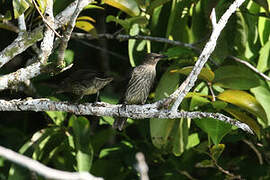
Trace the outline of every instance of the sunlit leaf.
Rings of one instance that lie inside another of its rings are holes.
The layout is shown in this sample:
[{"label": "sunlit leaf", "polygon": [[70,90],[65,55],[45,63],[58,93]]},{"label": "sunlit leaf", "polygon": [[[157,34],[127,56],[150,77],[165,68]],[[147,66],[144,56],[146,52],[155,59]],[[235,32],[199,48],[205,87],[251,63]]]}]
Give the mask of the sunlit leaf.
[{"label": "sunlit leaf", "polygon": [[[128,51],[130,63],[132,67],[135,67],[136,65],[134,59],[134,55],[133,55],[135,47],[136,41],[135,39],[130,39],[128,42]],[[130,35],[133,36],[138,35],[139,33],[139,28],[138,24],[134,24],[130,30]]]},{"label": "sunlit leaf", "polygon": [[72,127],[74,134],[74,140],[75,144],[76,152],[77,165],[78,171],[88,171],[91,169],[93,157],[93,148],[91,142],[90,126],[89,122],[86,118],[82,117],[80,117],[76,118],[76,116],[72,116],[69,121],[69,126]]},{"label": "sunlit leaf", "polygon": [[198,126],[205,132],[209,135],[215,145],[219,144],[224,136],[231,131],[231,125],[222,121],[210,118],[203,118],[201,119],[194,119],[194,121],[196,124]]},{"label": "sunlit leaf", "polygon": [[188,143],[186,147],[186,149],[188,149],[192,148],[196,146],[200,143],[200,141],[198,133],[193,133],[189,135],[188,138]]},{"label": "sunlit leaf", "polygon": [[103,2],[114,7],[119,9],[123,11],[129,15],[132,16],[138,16],[140,12],[139,8],[135,0],[103,0]]},{"label": "sunlit leaf", "polygon": [[46,111],[46,113],[56,125],[61,125],[65,119],[65,118],[67,114],[66,112],[56,111]]},{"label": "sunlit leaf", "polygon": [[30,7],[29,3],[25,0],[14,0],[12,1],[14,14],[15,19],[16,19],[22,14]]},{"label": "sunlit leaf", "polygon": [[257,121],[252,118],[245,113],[239,111],[231,108],[225,108],[224,110],[229,113],[237,119],[242,122],[246,124],[255,132],[259,139],[261,136],[260,131],[260,127],[257,122]]},{"label": "sunlit leaf", "polygon": [[[150,131],[153,144],[158,148],[166,148],[167,145],[172,143],[171,137],[169,140],[169,137],[174,126],[176,126],[178,120],[172,119],[158,119],[152,118],[154,119],[150,119]],[[173,74],[169,72],[172,69],[176,68],[176,65],[172,65],[162,76],[157,87],[155,91],[155,100],[159,100],[165,97],[175,91],[175,90],[178,86],[179,82],[179,75],[177,74]]]},{"label": "sunlit leaf", "polygon": [[257,69],[261,72],[265,72],[265,71],[269,70],[270,66],[270,40],[260,49],[258,62],[257,66]]},{"label": "sunlit leaf", "polygon": [[264,128],[265,127],[269,126],[270,122],[269,119],[270,121],[270,92],[268,88],[262,86],[258,86],[260,87],[252,88],[251,91],[255,96],[257,101],[261,104],[265,111],[268,119],[267,123],[264,124]]},{"label": "sunlit leaf", "polygon": [[224,101],[235,105],[249,112],[258,117],[260,117],[267,125],[267,117],[265,112],[263,108],[259,102],[255,99],[255,97],[248,93],[244,91],[236,90],[227,90],[218,95],[217,98]]},{"label": "sunlit leaf", "polygon": [[[261,45],[264,46],[270,39],[270,23],[269,18],[260,16],[258,19],[258,32],[260,39]],[[263,12],[262,9],[261,7],[261,12]]]},{"label": "sunlit leaf", "polygon": [[[207,68],[202,68],[202,69],[198,77],[200,79],[204,80],[208,82],[212,82],[215,77],[215,76],[214,72]],[[176,69],[169,71],[173,73],[176,73],[174,72],[179,73],[186,75],[189,75],[192,70],[195,67],[193,66],[187,66],[189,67],[185,67],[181,69]]]}]

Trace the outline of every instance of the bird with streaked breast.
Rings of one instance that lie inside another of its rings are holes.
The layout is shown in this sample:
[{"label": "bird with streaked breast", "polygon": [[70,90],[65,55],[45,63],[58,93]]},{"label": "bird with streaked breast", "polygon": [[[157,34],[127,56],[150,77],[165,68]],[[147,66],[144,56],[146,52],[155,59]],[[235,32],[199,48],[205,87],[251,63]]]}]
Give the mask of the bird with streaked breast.
[{"label": "bird with streaked breast", "polygon": [[70,75],[70,76],[64,79],[60,84],[59,90],[55,93],[61,93],[68,92],[76,95],[77,97],[75,102],[77,102],[81,99],[86,95],[88,95],[97,94],[96,101],[97,101],[99,95],[99,91],[113,80],[113,78],[111,77],[102,77],[101,74],[90,70],[78,70]]},{"label": "bird with streaked breast", "polygon": [[[154,82],[156,75],[156,65],[160,59],[165,58],[168,56],[156,53],[148,53],[145,57],[143,64],[136,67],[135,67],[131,73],[131,75],[124,97],[119,101],[124,105],[121,107],[125,107],[125,105],[130,104],[143,104],[145,103],[150,92],[152,86]],[[123,130],[124,127],[126,122],[127,118],[120,117],[116,117],[113,126],[114,129]]]}]

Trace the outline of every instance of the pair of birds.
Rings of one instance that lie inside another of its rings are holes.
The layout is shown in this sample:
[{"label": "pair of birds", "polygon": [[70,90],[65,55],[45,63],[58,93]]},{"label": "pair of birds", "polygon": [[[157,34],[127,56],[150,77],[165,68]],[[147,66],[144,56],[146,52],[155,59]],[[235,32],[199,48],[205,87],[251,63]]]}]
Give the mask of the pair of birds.
[{"label": "pair of birds", "polygon": [[[166,58],[167,56],[161,54],[153,53],[148,53],[145,57],[142,65],[138,66],[132,70],[129,82],[124,96],[120,102],[124,106],[127,104],[143,104],[145,103],[150,92],[150,90],[154,82],[156,74],[156,70],[155,68],[158,61],[163,58]],[[83,98],[84,95],[98,94],[97,95],[98,98],[99,91],[114,79],[110,77],[108,78],[102,78],[98,77],[96,73],[90,72],[87,70],[80,70],[72,74],[61,83],[61,90],[57,91],[57,93],[69,92],[74,94],[78,96],[78,100]],[[113,126],[113,128],[121,130],[124,128],[127,118],[120,117],[116,117]]]}]

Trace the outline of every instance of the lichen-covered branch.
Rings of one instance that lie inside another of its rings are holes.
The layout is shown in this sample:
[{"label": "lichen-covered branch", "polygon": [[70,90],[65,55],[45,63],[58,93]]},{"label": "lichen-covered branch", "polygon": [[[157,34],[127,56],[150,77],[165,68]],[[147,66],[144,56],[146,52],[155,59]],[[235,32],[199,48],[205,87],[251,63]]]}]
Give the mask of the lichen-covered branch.
[{"label": "lichen-covered branch", "polygon": [[66,30],[63,34],[63,39],[62,37],[61,42],[58,51],[58,66],[62,68],[65,67],[64,58],[65,51],[67,47],[68,43],[68,42],[70,39],[71,34],[75,26],[76,22],[76,20],[79,14],[87,4],[91,2],[90,1],[90,0],[89,1],[88,3],[83,2],[85,1],[78,1],[76,7],[76,8],[73,14],[70,19]]},{"label": "lichen-covered branch", "polygon": [[[0,68],[8,62],[17,55],[25,51],[26,49],[42,39],[43,37],[43,30],[44,26],[39,26],[32,31],[30,32],[24,32],[22,36],[17,38],[8,46],[3,50],[0,53]],[[57,29],[61,27],[67,23],[74,12],[75,8],[76,8],[76,4],[78,0],[72,2],[67,8],[58,14],[55,18],[54,28]],[[83,3],[87,4],[91,1],[87,0],[80,0],[84,2]]]},{"label": "lichen-covered branch", "polygon": [[125,109],[121,108],[122,104],[115,105],[102,102],[95,104],[90,103],[80,104],[72,104],[68,102],[62,102],[52,101],[48,99],[28,99],[24,100],[14,100],[8,101],[4,100],[0,100],[0,111],[33,111],[37,112],[48,111],[63,111],[68,112],[79,115],[109,116],[118,117],[129,117],[134,119],[157,118],[167,118],[171,119],[184,118],[192,118],[190,119],[199,118],[211,118],[223,121],[230,124],[234,125],[250,133],[253,133],[249,126],[224,115],[219,113],[199,112],[189,112],[185,111],[175,112],[165,109],[158,109],[155,104],[135,105],[126,105]]},{"label": "lichen-covered branch", "polygon": [[48,179],[75,180],[101,180],[104,178],[99,178],[92,175],[87,172],[70,172],[57,170],[46,166],[28,157],[24,156],[4,147],[0,146],[0,156],[12,162],[27,168],[32,171],[33,171],[42,176]]},{"label": "lichen-covered branch", "polygon": [[[218,22],[213,28],[212,35],[211,33],[210,39],[204,47],[204,48],[200,56],[193,69],[186,79],[181,85],[170,97],[173,99],[177,98],[171,109],[174,113],[178,108],[180,104],[186,95],[191,89],[194,85],[197,78],[204,65],[207,61],[211,54],[214,50],[216,46],[217,40],[221,32],[225,26],[227,22],[230,17],[236,10],[245,0],[235,0],[227,10],[222,16]],[[212,17],[213,20],[216,17]],[[214,14],[213,12],[212,15]]]}]

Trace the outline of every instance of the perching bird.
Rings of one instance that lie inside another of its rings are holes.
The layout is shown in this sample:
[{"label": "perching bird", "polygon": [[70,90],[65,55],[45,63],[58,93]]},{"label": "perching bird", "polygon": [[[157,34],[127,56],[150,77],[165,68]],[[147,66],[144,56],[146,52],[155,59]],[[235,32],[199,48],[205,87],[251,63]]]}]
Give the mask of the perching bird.
[{"label": "perching bird", "polygon": [[[149,94],[151,88],[154,82],[156,74],[156,65],[159,60],[166,57],[168,57],[164,55],[155,53],[151,53],[147,54],[144,60],[142,65],[135,67],[131,73],[131,77],[128,84],[127,89],[124,96],[120,102],[123,103],[123,107],[127,104],[144,104],[146,101]],[[127,118],[116,117],[114,122],[113,124],[113,128],[121,131],[125,125]]]},{"label": "perching bird", "polygon": [[97,96],[96,101],[97,101],[99,94],[99,90],[100,90],[113,80],[113,78],[111,77],[107,77],[105,78],[101,76],[96,72],[95,72],[88,70],[78,70],[70,75],[70,76],[64,79],[60,84],[57,93],[69,92],[76,95],[77,96],[76,101],[77,103],[81,98],[82,100],[83,96],[88,95],[97,94]]}]

